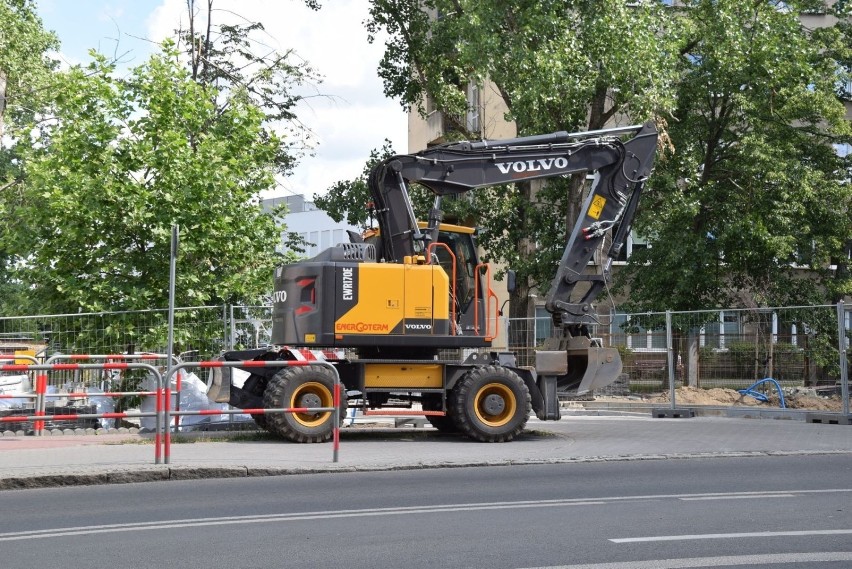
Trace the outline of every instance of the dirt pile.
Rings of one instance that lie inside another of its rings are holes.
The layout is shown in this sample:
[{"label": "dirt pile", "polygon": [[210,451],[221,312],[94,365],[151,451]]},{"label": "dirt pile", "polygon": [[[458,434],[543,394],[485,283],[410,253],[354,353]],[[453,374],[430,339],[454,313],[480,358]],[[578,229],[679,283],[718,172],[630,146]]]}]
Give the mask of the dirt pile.
[{"label": "dirt pile", "polygon": [[[752,396],[744,395],[733,389],[719,388],[705,389],[693,387],[683,387],[675,389],[675,403],[680,406],[696,405],[721,406],[781,407],[779,395],[774,391],[767,393],[768,401],[762,401]],[[807,390],[792,390],[784,393],[785,407],[791,409],[801,409],[836,412],[841,412],[843,408],[843,402],[839,396],[822,397]],[[670,395],[668,391],[656,396],[646,400],[653,403],[671,403]]]}]

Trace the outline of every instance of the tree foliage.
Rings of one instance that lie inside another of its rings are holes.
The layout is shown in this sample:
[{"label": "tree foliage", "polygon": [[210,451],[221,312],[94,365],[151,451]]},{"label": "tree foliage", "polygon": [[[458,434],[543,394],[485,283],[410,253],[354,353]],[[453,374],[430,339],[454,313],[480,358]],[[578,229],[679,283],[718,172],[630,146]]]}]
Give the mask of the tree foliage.
[{"label": "tree foliage", "polygon": [[[114,63],[91,51],[92,63],[59,73],[42,66],[46,109],[21,116],[12,134],[17,155],[6,164],[17,168],[18,189],[0,195],[8,216],[16,220],[0,238],[0,252],[9,251],[8,266],[15,266],[15,278],[8,280],[27,294],[6,304],[6,313],[149,309],[167,305],[170,229],[176,223],[181,230],[176,293],[178,304],[191,305],[227,302],[255,302],[269,290],[280,230],[272,214],[260,210],[259,193],[275,186],[275,176],[287,175],[305,150],[307,130],[294,111],[301,98],[297,91],[320,80],[312,68],[292,51],[280,53],[255,39],[264,29],[258,23],[220,24],[212,19],[214,0],[206,0],[206,12],[194,1],[187,2],[190,25],[142,65],[119,77]],[[37,23],[30,1],[8,0],[3,9],[17,8],[27,31]],[[3,52],[0,65],[13,56]]]},{"label": "tree foliage", "polygon": [[[800,24],[800,12],[823,2],[738,2],[734,0],[691,0],[672,8],[656,2],[496,2],[373,0],[368,30],[389,33],[380,70],[387,94],[423,114],[435,107],[449,118],[464,117],[469,105],[464,92],[466,84],[491,85],[500,94],[520,134],[602,128],[610,121],[640,122],[655,114],[664,128],[664,144],[634,227],[653,244],[635,255],[621,279],[622,290],[629,292],[628,310],[689,309],[736,305],[794,304],[834,300],[851,291],[846,261],[852,237],[848,158],[838,156],[833,145],[848,142],[849,127],[837,95],[843,92],[852,67],[848,1],[835,4],[838,25],[811,31]],[[493,259],[517,269],[520,282],[545,289],[580,204],[582,178],[549,182],[543,189],[522,185],[475,192],[467,213],[482,228],[480,241]],[[458,137],[475,138],[482,133],[466,131],[464,120],[453,125]],[[816,279],[802,279],[803,268]],[[826,270],[839,262],[839,271]]]},{"label": "tree foliage", "polygon": [[1,0],[0,5],[0,136],[3,132],[3,119],[15,121],[31,116],[38,110],[39,98],[43,93],[44,82],[55,67],[55,61],[49,57],[49,52],[58,46],[58,41],[55,35],[45,30],[36,10],[35,4],[30,0]]},{"label": "tree foliage", "polygon": [[[677,104],[668,132],[676,153],[658,165],[635,228],[652,241],[652,247],[636,254],[624,276],[629,278],[630,310],[663,309],[683,310],[722,306],[782,306],[824,301],[826,290],[832,298],[838,292],[826,269],[841,253],[852,232],[848,167],[832,145],[848,140],[849,130],[844,108],[837,98],[838,61],[825,50],[831,46],[840,55],[838,29],[826,29],[812,34],[801,26],[796,2],[777,3],[699,0],[689,3],[677,18],[688,31],[679,50],[680,77]],[[803,279],[793,267],[807,268],[815,278]]]},{"label": "tree foliage", "polygon": [[30,299],[39,310],[88,311],[164,307],[167,301],[171,225],[181,226],[180,267],[177,284],[177,304],[186,305],[252,300],[267,289],[278,232],[272,217],[262,212],[254,197],[272,184],[280,141],[263,127],[265,116],[243,89],[233,88],[226,95],[227,105],[214,106],[214,87],[193,81],[173,44],[167,42],[162,51],[134,70],[127,79],[115,79],[113,66],[97,55],[87,68],[76,67],[53,78],[52,120],[41,122],[21,156],[26,166],[26,186],[12,213],[18,223],[7,241],[21,263],[20,275],[30,288]]},{"label": "tree foliage", "polygon": [[15,257],[3,243],[6,232],[13,228],[5,202],[14,199],[20,191],[18,185],[22,178],[20,156],[13,141],[3,135],[24,123],[30,122],[43,107],[43,98],[47,93],[45,86],[55,66],[48,53],[58,45],[56,36],[44,29],[33,2],[29,0],[1,0],[0,5],[0,138],[0,219],[8,220],[0,225],[0,310],[20,306],[25,296],[25,290],[21,282],[14,277],[11,270]]},{"label": "tree foliage", "polygon": [[[675,34],[660,34],[665,16],[659,3],[641,2],[569,0],[542,2],[537,0],[481,2],[470,0],[372,0],[368,29],[373,36],[381,31],[387,32],[386,50],[379,69],[388,96],[399,98],[403,107],[425,113],[431,105],[453,121],[457,137],[478,138],[483,132],[470,132],[463,118],[472,110],[466,96],[467,85],[493,89],[509,109],[505,118],[514,121],[520,136],[566,129],[570,131],[602,128],[612,118],[641,122],[670,107],[673,72],[670,55]],[[515,267],[521,284],[513,298],[512,314],[526,316],[525,299],[530,287],[547,287],[552,273],[552,260],[561,254],[565,236],[579,213],[584,176],[574,177],[569,185],[550,185],[547,204],[533,195],[537,189],[529,183],[477,192],[458,215],[476,219],[486,248],[492,259]]]},{"label": "tree foliage", "polygon": [[[189,15],[187,29],[176,30],[180,47],[187,56],[191,79],[200,84],[210,86],[211,101],[219,109],[225,109],[229,103],[228,94],[235,88],[265,115],[265,121],[274,126],[280,145],[275,161],[279,174],[287,175],[312,145],[310,129],[300,121],[296,112],[297,105],[304,100],[307,86],[316,87],[322,80],[315,69],[292,48],[281,52],[270,48],[263,40],[264,26],[259,22],[227,23],[214,20],[214,0],[205,0],[203,10],[195,0],[187,0]],[[306,1],[308,7],[319,10],[319,5],[314,2]]]}]

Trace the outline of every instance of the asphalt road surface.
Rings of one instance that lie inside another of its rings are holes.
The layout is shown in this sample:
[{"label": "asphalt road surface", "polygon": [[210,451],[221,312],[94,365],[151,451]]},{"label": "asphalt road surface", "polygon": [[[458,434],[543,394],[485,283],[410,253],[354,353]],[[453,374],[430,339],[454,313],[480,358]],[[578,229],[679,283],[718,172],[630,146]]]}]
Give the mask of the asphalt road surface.
[{"label": "asphalt road surface", "polygon": [[852,458],[846,455],[624,461],[592,463],[323,474],[9,491],[0,494],[0,568],[29,569],[36,567],[160,569],[164,567],[272,568],[291,567],[444,569],[459,568],[515,569],[519,568],[666,569],[705,567],[781,567],[785,569],[836,569],[852,567]]}]

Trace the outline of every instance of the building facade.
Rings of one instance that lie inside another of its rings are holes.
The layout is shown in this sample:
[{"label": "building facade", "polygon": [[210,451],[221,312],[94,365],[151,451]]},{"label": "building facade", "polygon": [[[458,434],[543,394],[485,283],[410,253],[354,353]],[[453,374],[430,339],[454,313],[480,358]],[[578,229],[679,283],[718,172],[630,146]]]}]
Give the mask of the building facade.
[{"label": "building facade", "polygon": [[304,248],[304,255],[309,258],[315,256],[323,250],[341,243],[349,243],[348,231],[362,232],[360,228],[341,222],[334,221],[326,212],[317,208],[314,202],[307,200],[304,195],[292,195],[263,200],[261,205],[265,210],[269,211],[282,205],[287,205],[287,212],[280,221],[286,229],[282,234],[276,251],[282,253],[289,251],[286,242],[287,233],[297,233],[306,244]]}]

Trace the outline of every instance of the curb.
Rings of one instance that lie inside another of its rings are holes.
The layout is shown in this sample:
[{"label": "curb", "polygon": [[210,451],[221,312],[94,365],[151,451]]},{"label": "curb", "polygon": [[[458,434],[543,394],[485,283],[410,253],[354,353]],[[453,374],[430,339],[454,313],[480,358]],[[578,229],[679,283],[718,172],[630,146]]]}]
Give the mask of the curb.
[{"label": "curb", "polygon": [[452,462],[425,462],[385,465],[334,465],[311,467],[235,466],[218,466],[190,467],[159,465],[131,470],[108,469],[99,471],[71,471],[61,474],[47,474],[27,476],[17,476],[0,479],[0,491],[62,487],[166,481],[181,481],[220,478],[237,478],[303,475],[309,474],[394,471],[427,469],[570,464],[667,460],[732,458],[749,458],[783,456],[852,455],[852,451],[842,450],[822,450],[818,451],[748,451],[590,456],[546,459],[530,459]]}]

